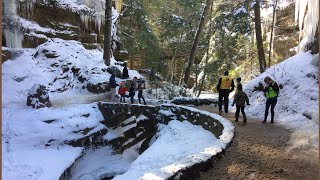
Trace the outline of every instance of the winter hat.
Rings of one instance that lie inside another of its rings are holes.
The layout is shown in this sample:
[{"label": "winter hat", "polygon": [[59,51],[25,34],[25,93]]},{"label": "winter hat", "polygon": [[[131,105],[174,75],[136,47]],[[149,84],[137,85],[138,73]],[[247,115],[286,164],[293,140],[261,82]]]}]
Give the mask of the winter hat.
[{"label": "winter hat", "polygon": [[266,76],[264,79],[265,84],[266,83],[269,83],[273,81],[269,76]]},{"label": "winter hat", "polygon": [[239,77],[235,79],[239,82],[241,82],[241,78]]},{"label": "winter hat", "polygon": [[227,72],[226,70],[224,73],[225,76],[228,76],[229,74],[228,70]]}]

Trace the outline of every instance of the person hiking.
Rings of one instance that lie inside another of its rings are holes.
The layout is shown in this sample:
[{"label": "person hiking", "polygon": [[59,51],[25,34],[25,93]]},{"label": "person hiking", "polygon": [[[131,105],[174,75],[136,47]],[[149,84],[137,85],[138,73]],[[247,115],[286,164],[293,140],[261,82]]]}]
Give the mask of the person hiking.
[{"label": "person hiking", "polygon": [[154,69],[152,66],[150,73],[150,82],[154,82],[155,80],[155,74]]},{"label": "person hiking", "polygon": [[125,64],[123,70],[122,75],[122,79],[127,79],[129,76],[127,66],[127,64]]},{"label": "person hiking", "polygon": [[134,91],[137,91],[138,87],[138,81],[137,77],[134,77],[132,81],[134,87]]},{"label": "person hiking", "polygon": [[231,77],[229,77],[229,72],[227,71],[225,71],[223,76],[220,78],[217,86],[217,90],[219,94],[218,102],[219,108],[219,113],[221,116],[222,112],[222,101],[224,101],[224,107],[225,113],[228,113],[229,95],[229,93],[233,91],[235,86],[234,87],[234,83]]},{"label": "person hiking", "polygon": [[146,105],[146,102],[143,96],[143,90],[142,85],[143,84],[139,83],[138,88],[138,96],[139,104],[141,104],[141,97],[144,102],[144,105]]},{"label": "person hiking", "polygon": [[131,103],[133,104],[134,102],[135,90],[134,85],[132,82],[131,85],[129,89],[129,94]]},{"label": "person hiking", "polygon": [[144,89],[145,89],[145,80],[144,79],[140,77],[137,82],[138,82],[138,86],[140,83],[142,87],[142,84]]},{"label": "person hiking", "polygon": [[120,103],[121,103],[123,99],[123,103],[125,103],[125,94],[127,90],[128,92],[128,88],[126,86],[125,88],[125,83],[123,80],[120,84],[120,86],[118,92],[119,93],[121,97],[120,98]]},{"label": "person hiking", "polygon": [[[241,78],[239,77],[235,79],[237,80],[236,81],[237,87],[240,85],[242,86],[241,82]],[[238,88],[235,89],[235,94],[237,94],[238,90]]]},{"label": "person hiking", "polygon": [[247,95],[242,89],[242,85],[240,83],[237,87],[238,92],[235,94],[233,103],[232,104],[233,107],[235,103],[236,105],[235,122],[238,122],[238,120],[240,113],[240,109],[243,116],[243,123],[245,123],[247,122],[247,118],[245,112],[245,103],[247,103],[247,105],[251,105],[249,103],[249,99]]},{"label": "person hiking", "polygon": [[271,105],[271,123],[274,123],[274,118],[275,112],[274,114],[274,109],[277,103],[277,99],[279,92],[279,87],[277,83],[268,76],[264,78],[264,82],[265,82],[267,86],[264,89],[265,97],[267,98],[266,105],[264,120],[263,119],[262,123],[266,123],[267,118],[268,116],[268,112]]},{"label": "person hiking", "polygon": [[116,75],[112,74],[109,80],[110,92],[110,101],[114,101],[116,94],[116,86],[118,86],[117,82],[116,84],[115,76]]}]

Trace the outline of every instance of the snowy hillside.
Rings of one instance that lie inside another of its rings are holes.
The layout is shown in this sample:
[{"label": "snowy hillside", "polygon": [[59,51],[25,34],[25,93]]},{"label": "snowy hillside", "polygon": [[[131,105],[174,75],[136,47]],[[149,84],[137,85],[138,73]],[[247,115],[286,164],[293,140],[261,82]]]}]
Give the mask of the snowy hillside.
[{"label": "snowy hillside", "polygon": [[[73,147],[66,144],[66,142],[85,138],[108,129],[102,122],[104,119],[95,102],[106,100],[108,92],[98,94],[94,94],[88,91],[88,84],[94,84],[108,82],[110,75],[107,71],[108,67],[104,65],[101,51],[85,49],[80,42],[71,40],[70,41],[54,38],[36,48],[15,49],[16,56],[2,64],[3,70],[2,79],[3,83],[2,90],[3,99],[2,103],[3,143],[3,179],[33,179],[43,180],[58,179],[66,169],[72,165],[79,157],[84,156],[77,166],[72,169],[73,175],[84,178],[88,177],[85,172],[93,173],[95,177],[104,177],[108,174],[114,175],[124,173],[139,155],[134,146],[121,154],[116,154],[108,145],[93,152],[82,147]],[[53,108],[34,109],[26,105],[28,93],[36,83],[46,86]],[[179,138],[182,143],[188,143],[192,147],[189,140],[183,140],[185,132],[194,129],[195,137],[201,133],[210,140],[203,142],[201,148],[196,150],[200,152],[204,148],[215,144],[218,140],[209,132],[199,127],[190,124],[182,129]],[[189,153],[197,153],[191,149],[183,154],[179,151],[174,151],[172,155],[177,156],[182,161]],[[142,77],[137,71],[129,70],[129,77]],[[173,171],[162,176],[168,177],[180,169],[173,166]],[[86,161],[94,161],[95,166],[86,166]],[[226,145],[220,143],[219,147],[211,146],[220,150]],[[153,166],[155,171],[160,171],[161,167]],[[119,65],[114,65],[121,71],[123,67]],[[122,79],[116,78],[117,83],[121,83]],[[185,167],[193,164],[188,161]],[[101,157],[97,163],[96,155]],[[116,60],[112,59],[111,64],[115,64]],[[158,149],[156,142],[153,148]],[[108,154],[106,158],[102,152]],[[173,163],[166,161],[166,165]]]},{"label": "snowy hillside", "polygon": [[[317,149],[319,140],[318,134],[319,98],[319,87],[318,80],[319,68],[311,64],[312,56],[308,51],[304,53],[300,53],[270,68],[262,74],[248,83],[244,85],[244,89],[247,93],[249,97],[251,106],[248,106],[247,114],[254,117],[258,117],[260,120],[264,118],[265,105],[266,99],[262,91],[254,91],[255,87],[260,83],[264,84],[263,79],[268,75],[278,83],[284,87],[280,91],[277,104],[275,108],[275,122],[284,125],[293,131],[292,138],[291,137],[292,148],[302,148],[306,146],[311,146]],[[270,123],[270,111],[267,122]]]},{"label": "snowy hillside", "polygon": [[89,91],[83,89],[89,81],[94,81],[107,82],[111,74],[102,72],[106,69],[106,67],[103,62],[102,53],[96,50],[86,50],[78,41],[66,41],[59,39],[52,39],[35,49],[21,49],[19,57],[8,61],[3,64],[3,76],[2,76],[4,84],[2,94],[3,92],[3,104],[6,105],[19,102],[24,102],[28,92],[34,84],[40,84],[45,85],[50,92],[50,98],[57,96],[62,97],[68,94],[73,93],[83,94]]}]

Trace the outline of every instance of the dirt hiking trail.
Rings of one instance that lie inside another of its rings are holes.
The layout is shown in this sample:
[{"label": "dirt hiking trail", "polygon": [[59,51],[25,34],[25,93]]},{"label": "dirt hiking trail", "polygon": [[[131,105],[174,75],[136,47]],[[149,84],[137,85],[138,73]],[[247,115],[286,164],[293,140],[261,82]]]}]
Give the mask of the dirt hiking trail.
[{"label": "dirt hiking trail", "polygon": [[[309,158],[304,157],[297,155],[304,152],[287,152],[287,147],[291,132],[276,123],[271,125],[269,120],[267,124],[262,124],[260,120],[253,120],[248,117],[248,121],[244,126],[241,114],[240,113],[239,123],[234,121],[235,118],[233,113],[225,114],[225,113],[221,115],[230,120],[235,125],[235,134],[232,145],[227,149],[224,157],[214,165],[214,167],[206,172],[202,173],[199,179],[204,180],[219,179],[232,179],[236,180],[241,179],[277,179],[300,180],[318,180],[319,176],[318,155],[316,154]],[[218,113],[218,108],[211,106],[202,106],[196,108],[214,113]]]}]

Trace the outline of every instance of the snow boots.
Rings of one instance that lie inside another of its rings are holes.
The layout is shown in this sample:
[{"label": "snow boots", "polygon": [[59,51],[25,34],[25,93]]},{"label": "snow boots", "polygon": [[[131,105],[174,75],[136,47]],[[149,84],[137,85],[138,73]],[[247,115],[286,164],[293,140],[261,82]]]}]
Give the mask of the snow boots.
[{"label": "snow boots", "polygon": [[[247,119],[246,114],[243,114],[243,123],[246,123],[247,121]],[[236,122],[238,122],[239,115],[236,115],[235,123]]]},{"label": "snow boots", "polygon": [[247,119],[246,114],[243,114],[243,123],[246,123],[247,121]]}]

